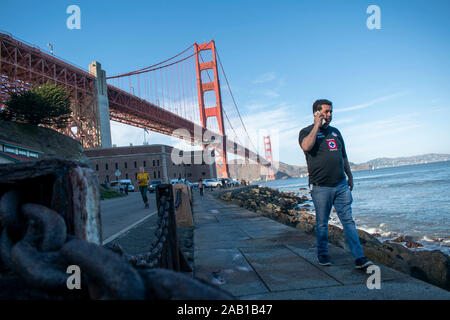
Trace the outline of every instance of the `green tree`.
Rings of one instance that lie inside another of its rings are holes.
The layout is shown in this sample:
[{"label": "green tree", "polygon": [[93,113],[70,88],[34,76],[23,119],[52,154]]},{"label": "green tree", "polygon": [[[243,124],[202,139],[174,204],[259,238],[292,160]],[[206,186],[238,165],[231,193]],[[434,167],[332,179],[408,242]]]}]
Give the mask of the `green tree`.
[{"label": "green tree", "polygon": [[6,107],[0,110],[0,119],[7,120],[12,120],[20,122],[24,122],[36,125],[42,124],[58,128],[63,128],[67,126],[71,114],[70,101],[70,95],[66,92],[64,88],[53,84],[48,83],[38,87],[34,87],[32,90],[19,92],[11,92],[9,100],[5,103]]}]

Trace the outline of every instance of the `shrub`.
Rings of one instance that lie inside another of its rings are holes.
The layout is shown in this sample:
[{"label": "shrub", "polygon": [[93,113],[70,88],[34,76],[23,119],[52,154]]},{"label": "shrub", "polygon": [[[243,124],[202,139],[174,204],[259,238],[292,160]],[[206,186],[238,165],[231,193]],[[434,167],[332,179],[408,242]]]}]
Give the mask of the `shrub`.
[{"label": "shrub", "polygon": [[6,107],[0,110],[0,119],[5,120],[11,120],[28,123],[35,125],[41,124],[58,128],[63,128],[67,126],[71,115],[70,100],[70,96],[63,87],[48,83],[39,87],[35,87],[31,90],[19,92],[14,92],[10,93],[10,99],[5,103]]}]

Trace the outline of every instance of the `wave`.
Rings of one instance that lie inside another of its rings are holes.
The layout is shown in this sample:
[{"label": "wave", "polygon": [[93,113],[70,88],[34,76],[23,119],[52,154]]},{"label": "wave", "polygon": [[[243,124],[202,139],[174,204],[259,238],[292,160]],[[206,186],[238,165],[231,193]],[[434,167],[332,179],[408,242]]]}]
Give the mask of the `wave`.
[{"label": "wave", "polygon": [[420,180],[412,182],[400,182],[388,183],[377,185],[370,185],[370,189],[384,189],[400,187],[422,187],[430,185],[436,186],[434,185],[440,184],[438,185],[445,184],[450,184],[450,180],[448,179],[440,179],[438,180]]}]

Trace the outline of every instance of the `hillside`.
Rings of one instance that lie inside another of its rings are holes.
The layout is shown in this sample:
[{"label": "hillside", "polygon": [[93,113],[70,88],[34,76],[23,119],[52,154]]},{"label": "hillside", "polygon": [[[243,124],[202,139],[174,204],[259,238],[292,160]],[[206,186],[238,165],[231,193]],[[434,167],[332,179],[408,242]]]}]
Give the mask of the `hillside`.
[{"label": "hillside", "polygon": [[88,159],[84,154],[81,144],[77,141],[67,136],[50,129],[27,124],[0,120],[0,139],[26,146],[27,146],[45,153],[39,157],[42,159],[58,157],[64,159],[84,162],[88,164]]},{"label": "hillside", "polygon": [[365,163],[369,166],[374,166],[374,168],[378,168],[398,166],[417,164],[434,162],[445,161],[450,161],[450,154],[437,154],[431,153],[433,154],[427,154],[407,157],[389,158],[379,158],[371,160]]}]

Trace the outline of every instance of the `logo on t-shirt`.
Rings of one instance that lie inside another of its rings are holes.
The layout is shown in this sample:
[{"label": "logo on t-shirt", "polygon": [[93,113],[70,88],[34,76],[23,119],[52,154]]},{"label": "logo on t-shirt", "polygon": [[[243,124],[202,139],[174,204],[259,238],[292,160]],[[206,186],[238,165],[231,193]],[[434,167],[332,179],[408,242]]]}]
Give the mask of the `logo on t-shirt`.
[{"label": "logo on t-shirt", "polygon": [[327,139],[327,143],[330,151],[334,151],[337,150],[337,145],[335,141],[335,139]]}]

